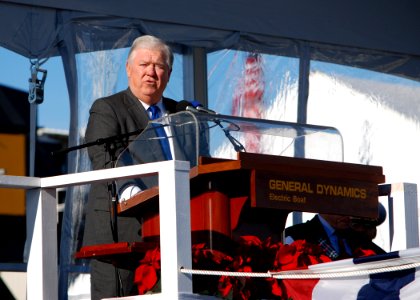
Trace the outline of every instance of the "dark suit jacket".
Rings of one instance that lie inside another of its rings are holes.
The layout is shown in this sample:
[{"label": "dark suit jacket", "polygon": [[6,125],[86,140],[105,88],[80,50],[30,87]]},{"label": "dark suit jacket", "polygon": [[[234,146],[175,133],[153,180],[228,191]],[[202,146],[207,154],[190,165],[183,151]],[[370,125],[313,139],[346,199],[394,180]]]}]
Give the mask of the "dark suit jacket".
[{"label": "dark suit jacket", "polygon": [[[320,247],[323,248],[328,256],[332,259],[337,259],[334,257],[334,253],[328,253],[324,247],[331,249],[334,249],[325,230],[320,220],[318,214],[315,217],[308,221],[304,223],[294,225],[285,229],[285,237],[289,236],[296,240],[305,240],[312,244],[320,245],[320,242],[324,243],[324,245]],[[361,247],[366,250],[373,250],[377,254],[382,254],[386,252],[371,241],[357,239],[357,244],[353,243],[350,240],[346,239],[351,249],[354,250],[359,247]]]},{"label": "dark suit jacket", "polygon": [[[86,143],[97,141],[99,139],[129,133],[146,127],[149,121],[147,113],[142,105],[129,89],[128,89],[110,96],[99,99],[94,102],[90,110],[90,115],[86,131],[85,140]],[[86,211],[84,239],[83,244],[88,245],[107,243],[112,243],[113,241],[110,223],[110,196],[107,183],[91,184]],[[141,238],[138,232],[140,229],[140,223],[134,218],[118,217],[119,241],[139,241]],[[96,145],[88,148],[89,156],[94,170],[108,168],[112,167],[111,157],[109,153],[103,145]],[[166,110],[170,113],[175,113],[177,101],[167,98],[163,98],[163,104]],[[115,143],[115,158],[126,148],[127,144],[123,142]]]}]

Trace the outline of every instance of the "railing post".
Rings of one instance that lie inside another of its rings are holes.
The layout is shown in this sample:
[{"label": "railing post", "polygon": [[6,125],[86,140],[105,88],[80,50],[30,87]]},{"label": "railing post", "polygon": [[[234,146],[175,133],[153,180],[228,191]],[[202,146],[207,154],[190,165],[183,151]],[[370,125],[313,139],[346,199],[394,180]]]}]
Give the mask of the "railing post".
[{"label": "railing post", "polygon": [[383,204],[387,212],[387,217],[384,223],[379,226],[378,229],[377,235],[374,241],[387,252],[419,247],[419,223],[418,206],[417,185],[412,183],[393,183],[379,185],[380,196],[387,196],[379,198],[382,204]]},{"label": "railing post", "polygon": [[190,200],[189,170],[190,170],[188,162],[175,161],[167,162],[168,167],[159,171],[159,197],[160,231],[161,271],[162,286],[161,289],[161,299],[173,299],[174,295],[179,295],[179,293],[192,293],[192,279],[191,275],[187,275],[180,272],[180,267],[191,268],[192,263],[191,258]]},{"label": "railing post", "polygon": [[44,189],[39,188],[28,190],[27,197],[27,249],[30,249],[27,264],[27,300],[38,300],[42,299],[51,300],[58,299],[57,235],[57,205],[55,195],[55,189]]},{"label": "railing post", "polygon": [[394,223],[394,234],[391,246],[391,251],[401,250],[411,248],[418,247],[419,245],[418,211],[417,192],[417,188],[416,184],[408,183],[398,183],[392,184],[391,197],[393,200],[393,219],[398,221]]}]

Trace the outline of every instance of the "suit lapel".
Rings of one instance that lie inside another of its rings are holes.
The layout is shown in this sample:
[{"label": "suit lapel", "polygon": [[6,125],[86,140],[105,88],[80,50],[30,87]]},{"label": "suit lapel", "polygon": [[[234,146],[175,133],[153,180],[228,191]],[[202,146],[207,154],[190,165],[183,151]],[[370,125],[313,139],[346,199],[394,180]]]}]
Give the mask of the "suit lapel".
[{"label": "suit lapel", "polygon": [[149,121],[148,115],[143,106],[138,99],[134,96],[130,90],[131,89],[127,89],[125,92],[126,97],[124,97],[124,100],[129,114],[136,124],[137,128],[142,129],[146,128],[147,125]]}]

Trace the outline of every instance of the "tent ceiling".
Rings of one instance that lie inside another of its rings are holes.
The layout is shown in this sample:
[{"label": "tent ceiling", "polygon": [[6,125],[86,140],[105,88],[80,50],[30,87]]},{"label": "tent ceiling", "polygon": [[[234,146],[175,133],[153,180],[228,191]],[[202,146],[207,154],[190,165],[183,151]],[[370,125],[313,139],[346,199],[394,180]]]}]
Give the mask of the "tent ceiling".
[{"label": "tent ceiling", "polygon": [[[22,21],[26,21],[27,15],[21,20],[22,14],[14,15],[19,11],[32,12],[46,23],[52,25],[55,9],[77,12],[85,12],[127,18],[147,20],[201,27],[244,32],[347,46],[414,55],[420,55],[420,44],[418,40],[420,33],[420,2],[406,0],[398,1],[366,1],[358,0],[346,3],[331,0],[317,1],[288,1],[268,0],[261,2],[246,0],[230,0],[222,1],[206,0],[196,1],[180,0],[176,1],[160,0],[149,1],[127,0],[104,0],[100,1],[88,0],[57,1],[52,0],[14,0],[9,1],[1,1],[7,9],[1,8],[3,28],[19,29]],[[13,7],[12,3],[24,5]],[[34,6],[40,10],[35,11]]]}]

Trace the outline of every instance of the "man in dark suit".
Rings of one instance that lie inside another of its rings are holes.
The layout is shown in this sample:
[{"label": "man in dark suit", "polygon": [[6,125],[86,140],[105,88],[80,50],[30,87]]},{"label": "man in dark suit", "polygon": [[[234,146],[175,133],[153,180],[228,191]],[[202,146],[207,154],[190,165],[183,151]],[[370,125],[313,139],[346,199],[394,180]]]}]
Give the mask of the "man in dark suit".
[{"label": "man in dark suit", "polygon": [[[169,46],[159,39],[152,36],[141,36],[134,41],[130,50],[126,64],[126,71],[128,79],[128,88],[116,94],[96,100],[91,107],[85,138],[88,143],[101,139],[129,133],[145,128],[152,116],[148,111],[149,107],[156,105],[161,115],[175,113],[177,101],[162,96],[171,75],[173,60],[173,54]],[[105,183],[91,184],[86,214],[84,238],[83,245],[109,244],[115,242],[111,225],[111,195],[109,190],[110,184]],[[135,288],[133,284],[133,272],[123,269],[114,268],[113,265],[96,260],[91,261],[91,293],[92,299],[97,299],[135,294]],[[115,143],[109,152],[103,145],[96,145],[88,148],[89,156],[94,170],[114,167],[115,159],[128,146],[123,143]],[[141,241],[139,233],[140,225],[135,218],[117,217],[118,241]]]},{"label": "man in dark suit", "polygon": [[370,250],[377,254],[382,254],[386,252],[378,246],[372,241],[376,235],[376,228],[383,220],[369,222],[348,216],[325,214],[317,214],[310,220],[304,223],[294,225],[285,229],[285,243],[289,244],[295,240],[304,240],[312,244],[318,245],[323,249],[324,253],[333,260],[337,260],[357,256],[360,250]]}]

